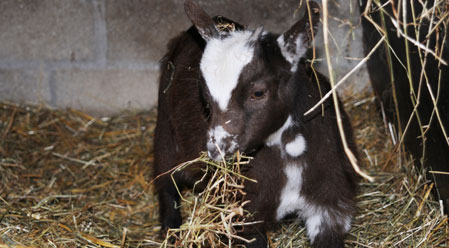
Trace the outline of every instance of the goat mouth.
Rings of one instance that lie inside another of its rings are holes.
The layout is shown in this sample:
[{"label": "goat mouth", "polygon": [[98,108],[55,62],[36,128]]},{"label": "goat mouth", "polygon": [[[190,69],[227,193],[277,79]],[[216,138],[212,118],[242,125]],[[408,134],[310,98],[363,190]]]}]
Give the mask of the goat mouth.
[{"label": "goat mouth", "polygon": [[251,150],[246,153],[247,155],[252,157],[256,154],[259,149],[255,148]]},{"label": "goat mouth", "polygon": [[248,147],[244,153],[244,154],[248,156],[253,157],[265,146],[263,145],[259,145],[257,146],[252,146]]},{"label": "goat mouth", "polygon": [[224,157],[225,160],[233,155],[238,149],[238,145],[235,139],[235,137],[226,137],[226,139],[220,139],[221,142],[217,142],[216,143],[215,138],[210,138],[208,142],[207,141],[207,146],[208,156],[215,161],[222,161]]},{"label": "goat mouth", "polygon": [[232,158],[233,154],[221,153],[219,151],[215,150],[213,151],[208,151],[208,157],[214,161],[216,162],[227,161]]},{"label": "goat mouth", "polygon": [[208,142],[207,145],[207,153],[209,157],[210,158],[215,161],[222,161],[224,157],[225,158],[228,157],[227,154],[224,149],[215,143],[213,142]]},{"label": "goat mouth", "polygon": [[215,161],[220,161],[227,160],[233,157],[235,153],[239,151],[241,153],[247,156],[254,157],[263,147],[263,145],[255,145],[257,146],[252,145],[248,147],[244,144],[239,144],[234,140],[230,140],[233,142],[223,143],[216,143],[213,139],[209,139],[207,143],[207,150],[209,158]]}]

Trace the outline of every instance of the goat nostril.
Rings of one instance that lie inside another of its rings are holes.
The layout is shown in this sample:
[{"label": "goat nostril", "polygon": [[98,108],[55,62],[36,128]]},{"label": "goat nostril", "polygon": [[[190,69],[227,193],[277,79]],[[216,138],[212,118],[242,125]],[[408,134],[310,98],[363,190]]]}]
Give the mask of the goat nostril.
[{"label": "goat nostril", "polygon": [[216,147],[214,143],[210,141],[207,143],[207,150],[210,151],[216,150]]}]

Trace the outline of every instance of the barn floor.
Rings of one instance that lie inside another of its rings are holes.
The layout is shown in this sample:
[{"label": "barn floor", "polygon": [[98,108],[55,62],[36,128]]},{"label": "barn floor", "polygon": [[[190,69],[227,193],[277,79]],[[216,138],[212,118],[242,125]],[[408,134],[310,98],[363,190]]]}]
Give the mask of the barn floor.
[{"label": "barn floor", "polygon": [[[96,119],[76,110],[58,111],[39,106],[24,106],[3,102],[0,105],[0,248],[9,247],[159,247],[162,241],[158,235],[159,229],[157,207],[151,182],[152,142],[156,116],[155,112],[127,113],[111,118]],[[377,179],[374,183],[362,182],[358,198],[359,211],[346,242],[348,247],[449,247],[449,232],[448,217],[441,214],[440,204],[434,200],[430,190],[434,187],[424,177],[424,172],[415,170],[410,159],[405,153],[395,153],[391,137],[377,113],[372,95],[360,95],[345,101],[347,109],[352,119],[360,150],[362,168]],[[284,223],[277,232],[269,234],[271,247],[307,247],[308,243],[303,225]]]}]

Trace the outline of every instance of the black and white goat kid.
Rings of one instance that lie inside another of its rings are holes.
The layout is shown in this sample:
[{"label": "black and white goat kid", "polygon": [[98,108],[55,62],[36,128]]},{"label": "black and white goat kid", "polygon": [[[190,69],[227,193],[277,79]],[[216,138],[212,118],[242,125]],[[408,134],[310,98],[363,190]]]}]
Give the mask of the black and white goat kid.
[{"label": "black and white goat kid", "polygon": [[[255,157],[245,168],[245,175],[256,180],[245,184],[246,199],[251,201],[246,207],[261,224],[245,229],[241,235],[249,238],[256,237],[256,241],[245,245],[249,247],[267,247],[265,232],[287,216],[296,216],[304,221],[310,241],[314,247],[344,247],[344,235],[349,231],[355,208],[354,198],[358,179],[344,152],[338,130],[332,100],[305,118],[304,113],[320,99],[320,94],[330,90],[328,81],[301,60],[309,47],[319,21],[319,5],[313,2],[308,3],[310,11],[287,31],[280,35],[266,32],[260,27],[255,30],[246,30],[240,25],[229,20],[224,20],[235,26],[235,30],[219,30],[216,25],[217,19],[210,18],[194,1],[186,0],[184,9],[194,26],[171,41],[167,55],[162,59],[157,124],[155,135],[155,161],[154,176],[161,175],[180,163],[196,158],[201,151],[207,150],[211,159],[220,159],[218,148],[227,156],[239,150]],[[179,195],[169,175],[163,175],[155,181],[159,202],[162,229],[179,227],[182,221],[179,209]],[[176,183],[180,187],[191,187],[203,174],[200,163],[192,168],[175,174]],[[346,133],[350,148],[356,154],[350,125],[345,112],[341,109]]]}]

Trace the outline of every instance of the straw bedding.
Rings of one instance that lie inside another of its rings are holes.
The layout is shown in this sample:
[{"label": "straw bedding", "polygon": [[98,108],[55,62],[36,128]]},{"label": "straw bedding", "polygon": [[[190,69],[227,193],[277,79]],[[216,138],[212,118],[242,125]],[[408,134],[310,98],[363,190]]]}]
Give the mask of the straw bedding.
[{"label": "straw bedding", "polygon": [[[155,111],[135,113],[124,113],[118,116],[97,119],[77,110],[53,110],[43,106],[20,105],[8,102],[0,102],[0,248],[15,247],[187,247],[213,246],[220,247],[229,245],[229,238],[238,239],[235,229],[252,223],[246,222],[248,215],[242,208],[247,203],[236,196],[244,194],[243,181],[252,179],[242,177],[239,172],[249,158],[238,156],[228,163],[211,163],[203,154],[197,159],[205,162],[205,170],[212,171],[212,179],[204,192],[181,191],[184,222],[182,227],[161,236],[158,220],[158,208],[152,182],[152,141],[156,117]],[[426,177],[425,171],[417,169],[413,164],[413,158],[398,147],[394,146],[392,140],[396,135],[379,116],[373,95],[366,93],[348,97],[345,101],[346,108],[352,120],[361,157],[359,163],[364,171],[375,178],[375,182],[361,181],[358,197],[358,212],[346,241],[347,247],[449,247],[449,228],[447,215],[443,215],[441,205],[430,192],[435,187]],[[296,223],[287,220],[274,232],[268,234],[270,247],[309,247],[303,223]],[[447,1],[434,1],[442,14],[439,20],[447,20]],[[167,241],[171,237],[180,238],[173,244]],[[172,173],[190,164],[179,165]]]},{"label": "straw bedding", "polygon": [[[0,247],[149,247],[172,246],[160,233],[157,204],[153,191],[151,169],[153,156],[152,151],[152,140],[156,117],[154,111],[138,113],[125,113],[116,117],[96,119],[84,113],[74,110],[53,110],[40,106],[25,106],[4,102],[0,106]],[[425,177],[425,173],[416,169],[407,153],[399,152],[392,145],[391,138],[376,110],[373,95],[362,94],[346,100],[346,108],[351,116],[362,159],[361,164],[363,169],[377,180],[373,183],[362,181],[358,198],[359,211],[346,242],[349,247],[449,247],[449,228],[447,215],[442,215],[440,205],[430,193],[433,186]],[[245,179],[238,173],[240,166],[246,166],[235,158],[234,162],[226,164],[214,164],[209,162],[209,170],[214,170],[214,177],[206,192],[182,192],[184,196],[183,207],[184,224],[181,231],[176,229],[169,235],[181,235],[184,243],[176,242],[179,247],[193,247],[208,245],[220,247],[228,245],[227,239],[221,239],[220,244],[217,237],[235,237],[235,227],[252,223],[245,223],[247,215],[242,208],[245,202],[236,200],[236,192],[242,192],[241,184]],[[287,221],[280,225],[277,231],[269,234],[271,247],[308,247],[304,225]],[[200,159],[208,161],[203,155]]]}]

